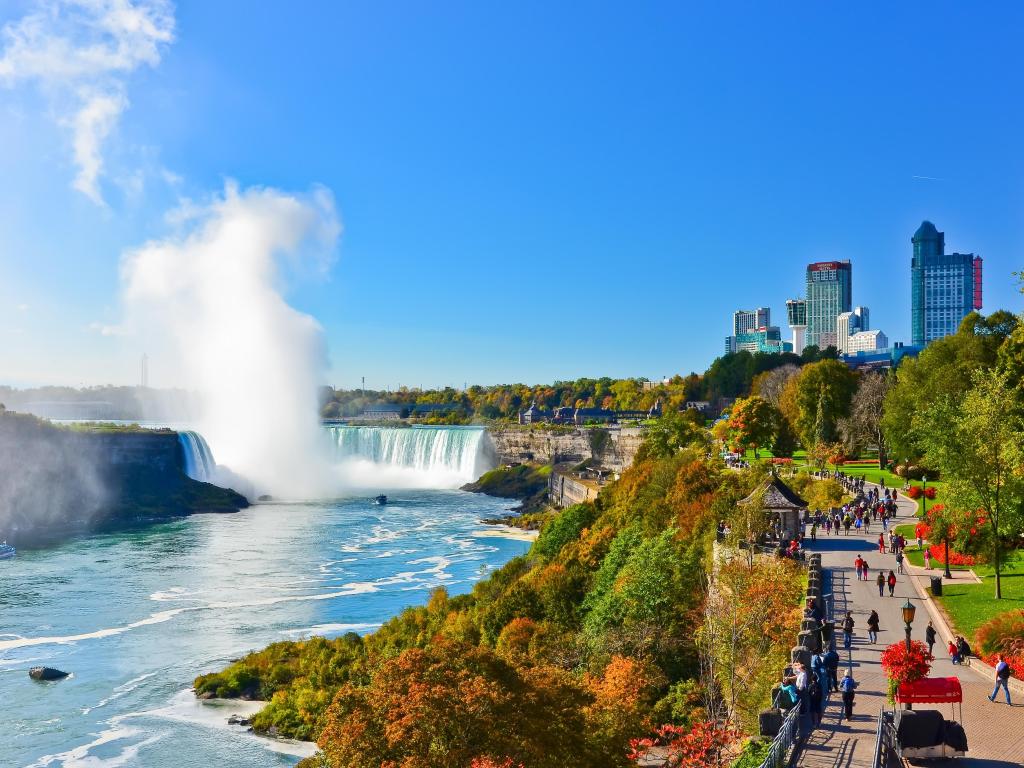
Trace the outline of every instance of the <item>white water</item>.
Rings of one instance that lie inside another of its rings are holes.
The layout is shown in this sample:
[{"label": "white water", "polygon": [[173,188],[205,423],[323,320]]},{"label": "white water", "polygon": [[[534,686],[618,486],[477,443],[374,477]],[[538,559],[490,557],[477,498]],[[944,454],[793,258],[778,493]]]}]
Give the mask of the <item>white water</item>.
[{"label": "white water", "polygon": [[[484,429],[474,428],[417,426],[409,428],[344,426],[325,427],[324,451],[330,456],[331,471],[335,473],[334,486],[339,497],[350,491],[381,490],[408,488],[457,488],[476,479],[495,464]],[[246,493],[227,467],[219,465],[202,435],[192,430],[178,433],[185,459],[185,471],[192,479],[231,487]]]}]

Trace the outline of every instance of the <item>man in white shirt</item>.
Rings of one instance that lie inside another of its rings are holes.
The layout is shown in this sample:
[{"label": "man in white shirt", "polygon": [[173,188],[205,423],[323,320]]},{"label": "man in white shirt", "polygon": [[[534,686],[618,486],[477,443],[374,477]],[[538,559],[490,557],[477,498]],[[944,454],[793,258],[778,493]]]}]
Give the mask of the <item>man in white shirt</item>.
[{"label": "man in white shirt", "polygon": [[995,668],[995,686],[991,695],[988,699],[993,702],[1001,686],[1005,695],[1006,703],[1011,706],[1011,700],[1008,685],[1008,681],[1011,675],[1011,671],[1009,665],[1000,653],[998,657],[998,662]]}]

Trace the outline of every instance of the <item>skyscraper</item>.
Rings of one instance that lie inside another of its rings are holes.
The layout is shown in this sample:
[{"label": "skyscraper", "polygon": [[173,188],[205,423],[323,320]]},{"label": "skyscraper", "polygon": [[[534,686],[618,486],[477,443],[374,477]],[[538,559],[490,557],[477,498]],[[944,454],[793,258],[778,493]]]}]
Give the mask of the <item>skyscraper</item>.
[{"label": "skyscraper", "polygon": [[804,347],[807,324],[807,305],[805,300],[801,299],[791,299],[786,301],[787,307],[787,314],[788,324],[792,330],[793,334],[792,340],[793,352],[797,354],[801,354]]},{"label": "skyscraper", "polygon": [[912,343],[917,346],[923,346],[937,339],[955,333],[964,317],[972,311],[982,308],[982,258],[973,254],[945,253],[944,233],[938,231],[930,221],[924,221],[912,237],[913,253],[911,266],[912,298]]},{"label": "skyscraper", "polygon": [[842,354],[846,354],[851,351],[850,344],[851,337],[859,333],[869,331],[869,311],[867,307],[859,306],[852,311],[840,313],[837,318],[836,339],[836,348]]},{"label": "skyscraper", "polygon": [[762,307],[755,310],[737,310],[733,316],[733,335],[737,335],[770,326],[770,308],[766,307]]},{"label": "skyscraper", "polygon": [[806,294],[807,318],[806,345],[815,345],[822,349],[832,346],[837,346],[837,319],[840,314],[851,310],[852,300],[852,266],[849,260],[819,262],[808,265],[806,275]]}]

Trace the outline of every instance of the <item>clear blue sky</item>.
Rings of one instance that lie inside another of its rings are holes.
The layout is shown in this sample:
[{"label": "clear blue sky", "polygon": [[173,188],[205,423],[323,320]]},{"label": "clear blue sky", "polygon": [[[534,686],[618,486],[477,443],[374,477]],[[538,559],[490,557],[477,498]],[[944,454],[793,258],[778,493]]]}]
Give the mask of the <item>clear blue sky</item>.
[{"label": "clear blue sky", "polygon": [[[911,234],[925,217],[946,233],[947,248],[985,257],[985,310],[1022,308],[1010,272],[1024,268],[1024,46],[1024,5],[1017,3],[836,3],[264,2],[180,0],[173,8],[174,36],[158,57],[116,75],[127,102],[103,147],[102,206],[70,186],[77,173],[59,81],[11,77],[0,89],[0,381],[11,383],[135,383],[138,352],[97,330],[120,318],[118,274],[121,252],[166,232],[165,214],[181,195],[200,198],[222,188],[225,178],[301,192],[321,183],[333,192],[344,227],[335,264],[325,277],[290,280],[288,302],[317,318],[326,331],[335,386],[378,386],[548,381],[585,375],[656,376],[702,369],[720,352],[734,309],[768,304],[784,326],[784,299],[800,293],[807,261],[848,258],[854,262],[854,303],[870,306],[872,323],[895,340],[909,339]],[[31,0],[0,5],[0,25],[14,26],[38,5]],[[153,380],[168,384],[174,375],[152,360]]]}]

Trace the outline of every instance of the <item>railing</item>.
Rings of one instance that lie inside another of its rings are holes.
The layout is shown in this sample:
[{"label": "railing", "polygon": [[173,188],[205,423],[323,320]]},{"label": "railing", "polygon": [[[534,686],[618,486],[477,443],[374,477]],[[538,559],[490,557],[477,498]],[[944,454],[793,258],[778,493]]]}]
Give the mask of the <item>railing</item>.
[{"label": "railing", "polygon": [[786,765],[791,752],[797,741],[799,734],[799,721],[800,717],[799,706],[794,706],[785,716],[781,727],[771,744],[767,755],[760,768],[781,768]]},{"label": "railing", "polygon": [[875,746],[872,764],[872,768],[883,768],[888,765],[890,756],[894,746],[892,742],[892,729],[889,724],[884,706],[879,713]]}]

